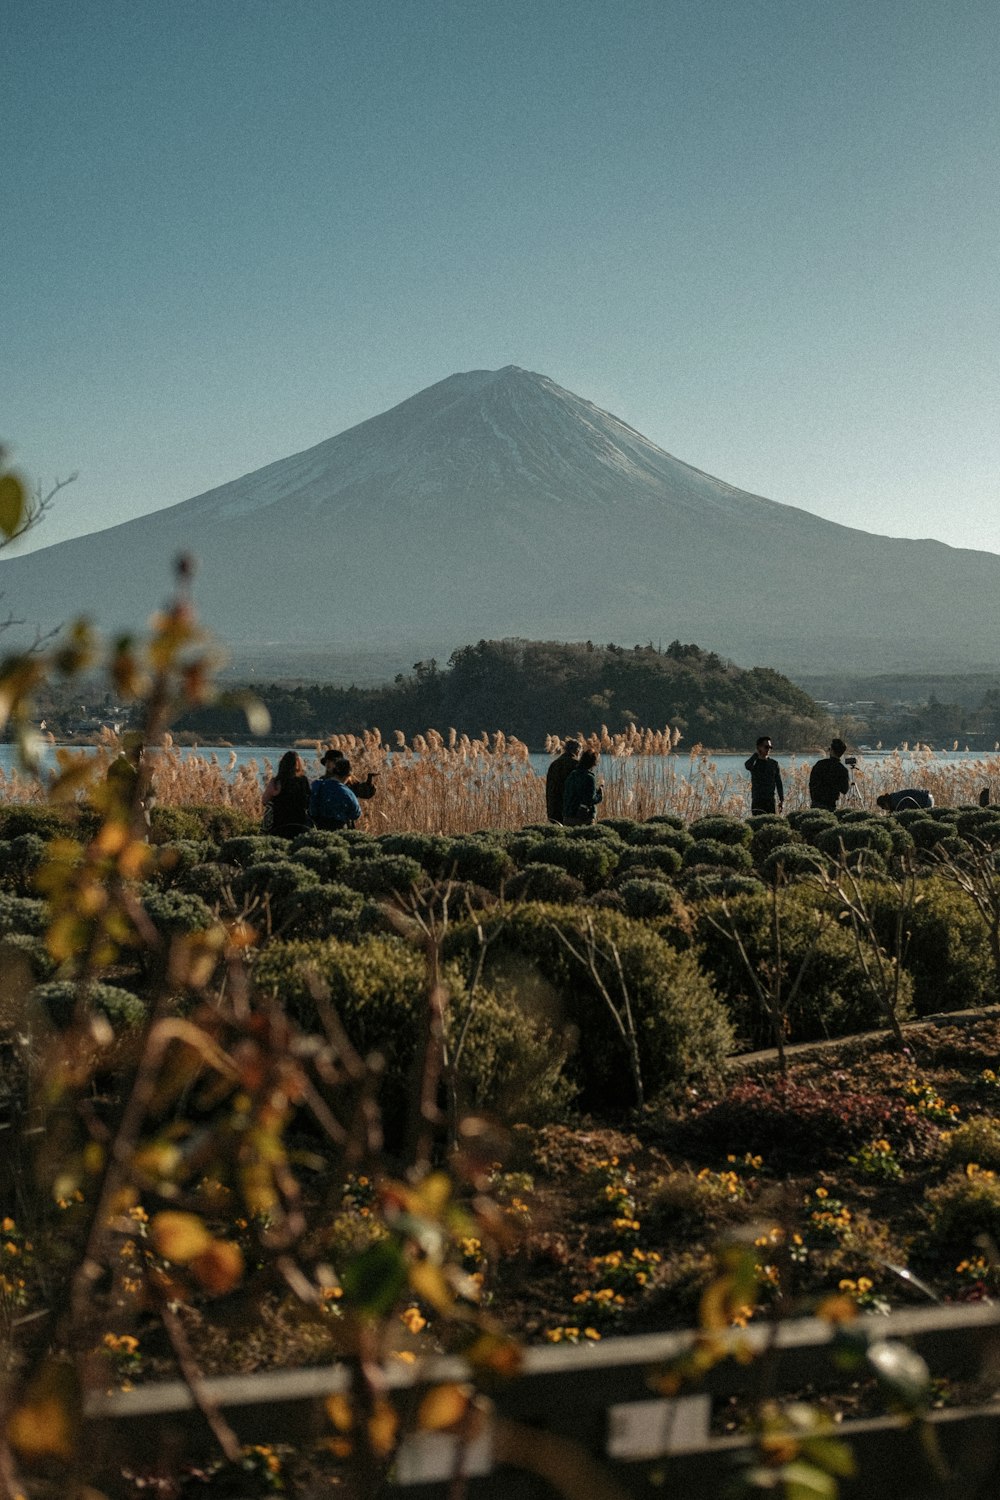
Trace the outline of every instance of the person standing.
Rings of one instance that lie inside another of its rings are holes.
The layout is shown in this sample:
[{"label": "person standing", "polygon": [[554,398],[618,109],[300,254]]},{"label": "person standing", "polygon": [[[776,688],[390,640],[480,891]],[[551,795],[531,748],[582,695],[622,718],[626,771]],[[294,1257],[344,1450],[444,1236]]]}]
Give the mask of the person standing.
[{"label": "person standing", "polygon": [[809,788],[811,807],[832,811],[836,811],[838,799],[850,789],[850,777],[848,769],[842,759],[847,747],[843,739],[835,738],[830,743],[828,756],[814,765],[810,773]]},{"label": "person standing", "polygon": [[597,805],[603,800],[603,784],[598,784],[595,770],[598,760],[597,752],[586,750],[580,755],[579,762],[567,777],[564,788],[562,822],[569,826],[581,826],[595,822]]},{"label": "person standing", "polygon": [[563,803],[564,791],[567,779],[578,763],[580,752],[580,743],[574,739],[567,739],[560,754],[551,761],[546,773],[546,809],[548,821],[555,823],[563,823]]},{"label": "person standing", "polygon": [[[311,788],[302,758],[293,750],[289,750],[281,756],[276,773],[263,789],[262,800],[265,811],[265,830],[275,836],[291,839],[310,828],[309,808]],[[267,808],[271,809],[269,827],[267,821]]]},{"label": "person standing", "polygon": [[751,816],[766,814],[782,813],[784,800],[782,779],[778,763],[771,758],[772,742],[768,736],[762,736],[757,739],[755,753],[744,763],[751,776]]},{"label": "person standing", "polygon": [[122,736],[119,753],[109,766],[106,775],[106,782],[113,812],[126,821],[134,820],[144,839],[148,839],[148,832],[151,824],[150,811],[153,800],[148,770],[144,763],[145,744],[143,734],[139,731],[129,730]]}]

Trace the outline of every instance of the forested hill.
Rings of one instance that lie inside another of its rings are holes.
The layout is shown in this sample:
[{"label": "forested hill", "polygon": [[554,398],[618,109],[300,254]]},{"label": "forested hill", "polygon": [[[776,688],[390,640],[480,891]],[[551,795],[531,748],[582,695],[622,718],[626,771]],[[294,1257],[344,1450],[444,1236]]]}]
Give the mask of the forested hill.
[{"label": "forested hill", "polygon": [[[271,712],[271,739],[284,740],[380,728],[385,736],[399,728],[408,738],[429,728],[474,734],[499,729],[540,749],[547,734],[567,735],[606,726],[614,733],[634,726],[679,729],[685,748],[700,743],[714,749],[751,746],[761,733],[769,733],[784,749],[818,747],[831,726],[815,701],[780,674],[767,668],[742,669],[697,646],[676,641],[664,649],[507,640],[485,641],[455,651],[443,669],[435,660],[421,662],[383,687],[370,688],[276,684],[256,691]],[[220,704],[190,713],[175,727],[207,737],[246,738],[245,721],[240,711]]]}]

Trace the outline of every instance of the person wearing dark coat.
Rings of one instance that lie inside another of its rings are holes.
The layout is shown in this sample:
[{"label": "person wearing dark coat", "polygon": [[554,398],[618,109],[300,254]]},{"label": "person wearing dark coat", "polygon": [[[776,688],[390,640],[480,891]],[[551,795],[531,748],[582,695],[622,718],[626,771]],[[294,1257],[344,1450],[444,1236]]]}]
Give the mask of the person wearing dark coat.
[{"label": "person wearing dark coat", "polygon": [[267,831],[274,836],[291,839],[312,827],[309,813],[310,783],[300,756],[291,749],[281,756],[276,774],[265,787],[262,798],[265,809],[271,807],[271,822]]},{"label": "person wearing dark coat", "polygon": [[563,823],[563,798],[566,780],[578,763],[580,748],[579,742],[574,739],[567,739],[560,754],[550,763],[546,773],[546,809],[548,821],[555,823]]},{"label": "person wearing dark coat", "polygon": [[850,787],[850,774],[842,759],[847,747],[842,739],[834,738],[830,745],[828,757],[813,765],[809,778],[810,806],[835,812],[839,798],[847,793]]},{"label": "person wearing dark coat", "polygon": [[876,797],[876,805],[884,811],[891,813],[918,808],[930,809],[934,806],[933,795],[926,789],[908,788],[895,792],[883,794]]},{"label": "person wearing dark coat", "polygon": [[582,753],[578,764],[567,777],[564,789],[562,823],[571,826],[581,826],[595,822],[597,805],[603,800],[603,785],[598,785],[595,769],[598,759],[596,752],[587,750]]},{"label": "person wearing dark coat", "polygon": [[761,736],[756,742],[755,753],[744,763],[751,776],[751,815],[782,813],[784,800],[782,779],[778,763],[771,758],[772,740],[767,736]]}]

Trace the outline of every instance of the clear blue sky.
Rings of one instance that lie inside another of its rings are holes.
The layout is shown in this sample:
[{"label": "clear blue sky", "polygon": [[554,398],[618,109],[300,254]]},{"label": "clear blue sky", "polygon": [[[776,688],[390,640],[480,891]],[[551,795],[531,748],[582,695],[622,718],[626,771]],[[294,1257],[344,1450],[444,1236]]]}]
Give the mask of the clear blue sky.
[{"label": "clear blue sky", "polygon": [[539,371],[622,417],[672,453],[739,487],[871,530],[1000,551],[1000,129],[1000,4],[991,0],[184,0],[5,0],[0,73],[3,95],[0,431],[25,475],[44,482],[80,471],[37,541],[53,542],[183,500],[331,436],[458,370],[516,364]]}]

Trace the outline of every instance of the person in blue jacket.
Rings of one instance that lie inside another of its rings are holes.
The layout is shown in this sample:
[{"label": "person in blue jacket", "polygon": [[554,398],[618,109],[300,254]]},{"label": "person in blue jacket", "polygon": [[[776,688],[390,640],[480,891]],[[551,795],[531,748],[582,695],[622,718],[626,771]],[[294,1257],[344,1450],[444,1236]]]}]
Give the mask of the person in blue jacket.
[{"label": "person in blue jacket", "polygon": [[326,758],[326,771],[324,777],[314,780],[311,785],[309,812],[316,829],[333,831],[353,827],[361,814],[361,807],[357,797],[346,783],[350,773],[350,764],[343,758]]}]

